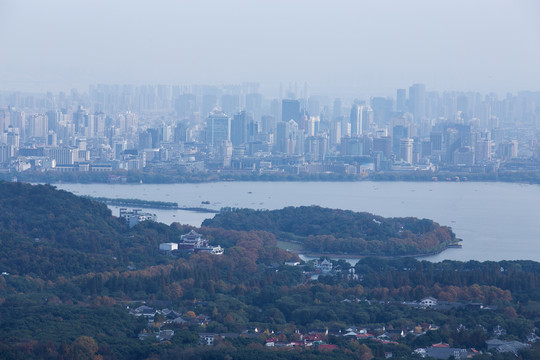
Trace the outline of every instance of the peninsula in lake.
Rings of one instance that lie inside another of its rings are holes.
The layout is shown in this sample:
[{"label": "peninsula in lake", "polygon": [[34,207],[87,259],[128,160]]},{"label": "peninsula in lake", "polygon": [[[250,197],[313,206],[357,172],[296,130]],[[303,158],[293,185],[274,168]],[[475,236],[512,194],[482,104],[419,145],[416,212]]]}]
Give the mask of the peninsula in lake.
[{"label": "peninsula in lake", "polygon": [[388,256],[414,256],[439,252],[450,246],[459,244],[455,235],[449,227],[441,226],[430,219],[420,219],[411,217],[401,218],[386,218],[368,213],[325,208],[317,206],[302,206],[300,207],[287,207],[279,210],[225,209],[212,219],[208,219],[203,222],[203,226],[214,227],[219,227],[231,230],[248,231],[266,231],[275,235],[278,240],[300,244],[310,253]]}]

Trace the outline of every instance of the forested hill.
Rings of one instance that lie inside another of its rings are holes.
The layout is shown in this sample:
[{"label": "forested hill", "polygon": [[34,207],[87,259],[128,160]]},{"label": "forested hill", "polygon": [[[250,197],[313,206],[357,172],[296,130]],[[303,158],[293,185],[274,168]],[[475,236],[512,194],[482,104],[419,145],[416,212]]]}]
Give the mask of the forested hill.
[{"label": "forested hill", "polygon": [[420,219],[411,217],[403,218],[386,218],[368,213],[324,208],[317,206],[289,207],[279,210],[262,210],[240,209],[225,211],[211,219],[204,220],[203,226],[247,231],[252,230],[262,230],[274,233],[282,240],[292,240],[302,242],[308,250],[315,252],[330,253],[343,253],[367,255],[412,255],[430,253],[443,250],[448,244],[456,241],[455,235],[449,227],[442,226],[428,219]]},{"label": "forested hill", "polygon": [[[2,214],[0,218],[0,232],[5,233],[12,233],[46,242],[52,242],[70,247],[79,250],[91,250],[90,247],[107,248],[114,247],[113,239],[126,230],[126,224],[117,217],[112,216],[111,211],[103,204],[86,199],[65,191],[57,190],[51,185],[32,185],[24,183],[15,183],[1,182],[0,187],[0,210]],[[91,239],[90,243],[86,239]]]},{"label": "forested hill", "polygon": [[[59,190],[49,185],[34,185],[19,183],[0,182],[0,271],[13,275],[28,276],[52,281],[60,277],[67,278],[85,274],[139,269],[171,262],[172,258],[159,251],[159,243],[180,241],[181,235],[190,231],[191,227],[184,227],[178,224],[168,225],[150,221],[141,222],[132,228],[128,227],[124,220],[113,216],[106,205],[68,192]],[[247,256],[244,250],[243,260],[250,259],[250,265],[257,267],[256,262],[270,263],[296,257],[277,248],[274,235],[260,232],[245,233],[212,228],[198,230],[210,240],[212,244],[220,245],[226,249],[237,247],[250,249]]]},{"label": "forested hill", "polygon": [[90,271],[102,271],[118,267],[125,260],[125,255],[133,250],[123,248],[123,244],[127,243],[128,229],[126,224],[119,218],[112,216],[111,211],[103,204],[79,197],[65,191],[60,191],[49,185],[33,185],[22,183],[0,182],[0,255],[1,271],[18,274],[31,274],[45,278],[53,278],[58,275],[66,275],[81,274]]}]

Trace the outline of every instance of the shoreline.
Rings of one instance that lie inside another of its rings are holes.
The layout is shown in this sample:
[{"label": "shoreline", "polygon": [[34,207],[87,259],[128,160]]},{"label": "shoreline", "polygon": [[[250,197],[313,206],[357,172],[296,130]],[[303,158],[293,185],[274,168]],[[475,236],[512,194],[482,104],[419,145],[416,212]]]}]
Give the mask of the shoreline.
[{"label": "shoreline", "polygon": [[[295,253],[299,256],[303,256],[313,258],[327,257],[331,258],[346,259],[360,259],[369,257],[373,257],[389,259],[394,258],[404,258],[408,257],[419,258],[432,256],[440,254],[448,249],[455,248],[462,248],[460,247],[451,247],[451,245],[457,244],[461,244],[461,241],[459,241],[451,244],[447,244],[444,248],[440,250],[427,253],[416,254],[398,255],[385,255],[369,254],[365,255],[359,254],[350,254],[328,253],[322,253],[312,252],[301,250],[283,249],[291,253]],[[287,241],[280,240],[285,243]]]},{"label": "shoreline", "polygon": [[[165,174],[138,172],[130,173],[124,172],[98,173],[70,173],[70,177],[56,173],[8,173],[4,176],[0,175],[0,181],[19,181],[32,183],[65,184],[152,184],[156,185],[169,184],[196,184],[230,182],[357,182],[369,181],[378,182],[439,182],[443,183],[470,182],[510,183],[540,185],[540,170],[526,170],[519,172],[500,170],[500,172],[487,174],[473,173],[447,172],[443,171],[431,173],[418,172],[408,173],[378,172],[364,177],[348,176],[341,174],[309,174],[289,175],[285,174],[271,175],[247,174],[237,175],[221,175],[213,173],[205,173],[192,177],[176,176]],[[124,177],[123,181],[118,181],[116,177]]]}]

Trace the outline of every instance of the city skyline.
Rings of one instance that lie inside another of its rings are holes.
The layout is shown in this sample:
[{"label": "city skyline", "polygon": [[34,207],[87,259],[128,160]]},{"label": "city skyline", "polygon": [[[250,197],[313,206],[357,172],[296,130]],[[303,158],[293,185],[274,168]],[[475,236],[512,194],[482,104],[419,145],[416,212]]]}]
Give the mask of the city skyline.
[{"label": "city skyline", "polygon": [[411,84],[408,88],[396,90],[396,97],[372,97],[368,100],[355,99],[351,102],[336,98],[317,96],[298,98],[298,89],[288,91],[285,98],[269,98],[260,93],[258,84],[243,84],[228,88],[206,87],[188,88],[154,85],[141,86],[103,85],[91,86],[88,93],[44,94],[38,96],[22,93],[0,94],[0,169],[19,172],[29,170],[60,174],[64,172],[109,172],[130,170],[159,171],[172,168],[181,173],[255,175],[271,174],[275,176],[330,173],[340,176],[365,177],[385,173],[415,172],[424,175],[447,171],[463,175],[494,174],[498,171],[537,170],[540,153],[537,131],[540,118],[540,92],[524,92],[500,98],[491,94],[429,91],[424,84]]}]

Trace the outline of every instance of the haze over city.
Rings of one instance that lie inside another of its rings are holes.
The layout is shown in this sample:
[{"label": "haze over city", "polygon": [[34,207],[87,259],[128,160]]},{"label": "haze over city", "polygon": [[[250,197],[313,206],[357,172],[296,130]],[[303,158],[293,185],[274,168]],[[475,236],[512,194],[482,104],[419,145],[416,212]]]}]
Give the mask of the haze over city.
[{"label": "haze over city", "polygon": [[540,21],[540,4],[536,1],[360,1],[247,1],[243,0],[182,2],[170,1],[143,2],[139,1],[15,1],[1,0],[0,5],[0,41],[3,45],[0,67],[1,90],[46,92],[51,91],[87,90],[89,84],[217,84],[259,82],[264,92],[277,97],[281,83],[307,83],[311,94],[359,97],[395,95],[395,88],[403,88],[415,83],[424,83],[431,89],[506,93],[522,90],[537,90],[540,82]]},{"label": "haze over city", "polygon": [[0,359],[201,360],[415,360],[426,359],[523,360],[540,359],[540,69],[540,0],[461,0],[208,0],[186,1],[158,0],[0,0]]}]

